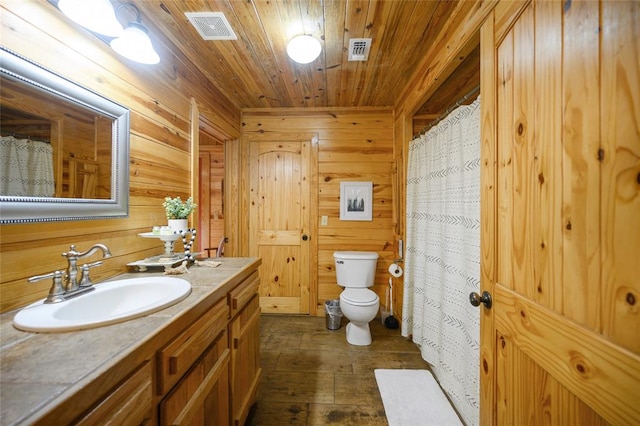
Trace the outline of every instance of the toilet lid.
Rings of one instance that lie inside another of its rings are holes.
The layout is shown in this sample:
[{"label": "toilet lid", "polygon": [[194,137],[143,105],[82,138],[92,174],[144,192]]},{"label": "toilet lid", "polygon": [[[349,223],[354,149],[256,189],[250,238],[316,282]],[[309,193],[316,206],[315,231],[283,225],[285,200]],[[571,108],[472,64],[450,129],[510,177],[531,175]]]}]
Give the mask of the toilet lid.
[{"label": "toilet lid", "polygon": [[347,288],[341,293],[340,298],[349,303],[356,306],[361,305],[371,305],[378,302],[379,298],[377,294],[367,288]]}]

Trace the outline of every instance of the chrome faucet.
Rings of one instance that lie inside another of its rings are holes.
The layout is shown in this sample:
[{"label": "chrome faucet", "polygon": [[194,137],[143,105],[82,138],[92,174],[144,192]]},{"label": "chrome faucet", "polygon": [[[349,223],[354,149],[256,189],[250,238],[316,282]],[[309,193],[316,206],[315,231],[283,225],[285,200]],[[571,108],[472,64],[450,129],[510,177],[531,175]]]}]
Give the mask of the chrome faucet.
[{"label": "chrome faucet", "polygon": [[28,282],[34,282],[49,278],[53,278],[53,282],[48,295],[44,303],[55,303],[63,301],[94,289],[89,274],[89,269],[96,266],[102,265],[103,261],[98,261],[81,266],[82,272],[82,279],[78,284],[78,270],[77,263],[78,259],[89,256],[99,250],[103,252],[103,258],[112,257],[109,249],[103,244],[95,244],[91,248],[84,252],[77,252],[75,245],[71,245],[69,251],[61,254],[68,259],[68,266],[63,278],[63,271],[55,271],[48,274],[40,275],[28,278]]},{"label": "chrome faucet", "polygon": [[[71,245],[69,251],[62,253],[62,256],[67,258],[68,264],[64,287],[66,292],[75,292],[81,289],[78,284],[78,272],[77,263],[78,259],[92,255],[98,250],[101,250],[104,258],[112,257],[108,248],[103,244],[98,243],[94,245],[85,252],[78,252],[75,245]],[[103,263],[101,262],[95,262],[95,263],[83,266],[83,275],[87,274],[87,277],[82,279],[83,287],[90,287],[91,283],[88,278],[88,269],[93,266],[97,266]]]}]

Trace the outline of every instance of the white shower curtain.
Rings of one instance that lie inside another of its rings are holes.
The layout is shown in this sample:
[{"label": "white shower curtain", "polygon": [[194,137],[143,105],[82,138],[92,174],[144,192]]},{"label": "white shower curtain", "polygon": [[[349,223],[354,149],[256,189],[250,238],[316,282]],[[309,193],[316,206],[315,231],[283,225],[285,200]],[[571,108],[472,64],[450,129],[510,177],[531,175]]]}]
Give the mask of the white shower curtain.
[{"label": "white shower curtain", "polygon": [[479,309],[469,304],[469,293],[479,291],[480,273],[480,97],[469,106],[460,106],[424,135],[410,142],[406,198],[406,248],[402,330],[402,336],[412,336],[414,342],[419,345],[424,359],[431,364],[433,372],[467,425],[477,425],[479,421]]},{"label": "white shower curtain", "polygon": [[0,196],[19,196],[50,197],[54,196],[53,149],[49,143],[24,139],[17,139],[12,136],[2,136],[0,140]]}]

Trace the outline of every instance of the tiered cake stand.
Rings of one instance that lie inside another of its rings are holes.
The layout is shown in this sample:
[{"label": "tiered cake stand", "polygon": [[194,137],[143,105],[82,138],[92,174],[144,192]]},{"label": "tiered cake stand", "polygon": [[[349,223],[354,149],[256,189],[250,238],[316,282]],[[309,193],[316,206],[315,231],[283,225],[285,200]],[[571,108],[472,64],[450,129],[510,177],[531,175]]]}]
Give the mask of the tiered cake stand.
[{"label": "tiered cake stand", "polygon": [[176,241],[184,237],[180,234],[158,234],[150,232],[137,234],[143,238],[155,238],[161,240],[164,244],[164,253],[161,255],[152,256],[145,259],[129,263],[128,266],[140,272],[145,271],[150,267],[163,267],[167,266],[172,267],[177,265],[186,259],[186,253],[175,253],[174,249],[174,245]]}]

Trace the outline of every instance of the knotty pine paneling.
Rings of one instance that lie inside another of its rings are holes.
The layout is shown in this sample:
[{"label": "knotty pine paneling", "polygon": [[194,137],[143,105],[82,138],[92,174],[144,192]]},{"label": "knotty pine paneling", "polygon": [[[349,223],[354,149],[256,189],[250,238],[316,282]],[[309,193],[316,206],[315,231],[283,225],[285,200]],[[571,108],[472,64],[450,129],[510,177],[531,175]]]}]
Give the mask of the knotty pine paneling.
[{"label": "knotty pine paneling", "polygon": [[[501,343],[501,349],[496,353],[498,362],[510,365],[518,374],[502,375],[498,376],[497,397],[498,401],[497,408],[499,418],[510,424],[518,424],[518,418],[527,417],[532,424],[541,424],[552,418],[560,424],[577,424],[597,426],[605,426],[610,424],[595,412],[587,405],[564,387],[559,381],[538,365],[515,345],[509,336],[500,335],[496,337]],[[514,393],[526,396],[518,399],[517,404],[512,410],[517,414],[513,417],[507,415],[507,410],[504,405]]]},{"label": "knotty pine paneling", "polygon": [[[562,246],[563,264],[563,314],[595,330],[601,330],[602,299],[591,295],[601,295],[601,243],[599,234],[601,226],[600,195],[601,187],[600,164],[597,160],[597,153],[601,143],[600,126],[600,58],[597,50],[593,50],[593,43],[600,44],[602,23],[599,14],[600,4],[596,2],[575,2],[563,15],[562,81],[563,91],[562,119],[564,152],[562,167],[563,176],[576,176],[572,179],[563,178],[562,197],[563,220],[568,225],[563,232]],[[634,346],[640,350],[640,344],[636,342]]]},{"label": "knotty pine paneling", "polygon": [[413,134],[416,135],[424,132],[434,125],[437,119],[442,117],[446,111],[454,108],[457,101],[461,105],[470,105],[479,95],[479,91],[470,95],[466,100],[463,100],[464,96],[468,94],[480,84],[480,45],[478,44],[474,50],[467,56],[463,59],[461,63],[413,117]]},{"label": "knotty pine paneling", "polygon": [[[58,73],[131,109],[129,218],[8,225],[0,225],[0,311],[4,312],[19,307],[46,296],[50,285],[49,279],[32,285],[26,282],[27,277],[65,268],[66,263],[60,255],[74,243],[81,251],[98,242],[106,243],[114,257],[105,260],[103,265],[91,271],[93,279],[98,282],[126,271],[126,263],[163,252],[162,243],[138,237],[137,233],[149,231],[153,225],[166,223],[162,201],[168,195],[186,198],[191,194],[190,171],[191,167],[190,138],[190,98],[194,97],[218,132],[230,138],[239,137],[240,112],[228,102],[171,43],[158,34],[153,34],[155,46],[161,57],[161,63],[153,66],[135,64],[119,57],[106,44],[69,21],[48,2],[3,2],[0,7],[2,44],[6,47]],[[81,262],[99,260],[98,254]]]},{"label": "knotty pine paneling", "polygon": [[[253,110],[243,111],[242,124],[243,138],[254,138],[271,133],[302,133],[318,135],[317,169],[317,192],[313,198],[317,203],[317,236],[311,236],[316,248],[311,264],[317,264],[317,270],[311,272],[317,276],[317,287],[314,291],[317,302],[316,310],[311,306],[311,314],[324,315],[324,301],[338,297],[342,289],[336,284],[333,257],[333,251],[373,251],[379,254],[375,285],[373,289],[380,297],[383,304],[388,283],[388,267],[395,259],[397,249],[394,243],[393,204],[392,176],[394,168],[393,141],[393,115],[389,109],[311,109]],[[373,221],[339,221],[340,181],[371,181],[373,185]],[[322,215],[329,217],[327,227],[320,224]]]},{"label": "knotty pine paneling", "polygon": [[640,100],[638,96],[640,92],[640,3],[627,1],[622,4],[603,2],[601,20],[610,24],[607,31],[602,34],[601,67],[601,111],[599,115],[603,146],[604,160],[601,172],[601,213],[603,222],[610,225],[601,231],[603,292],[603,334],[624,345],[635,353],[640,355],[640,317],[638,307],[640,292],[639,266],[640,262],[640,174]]}]

